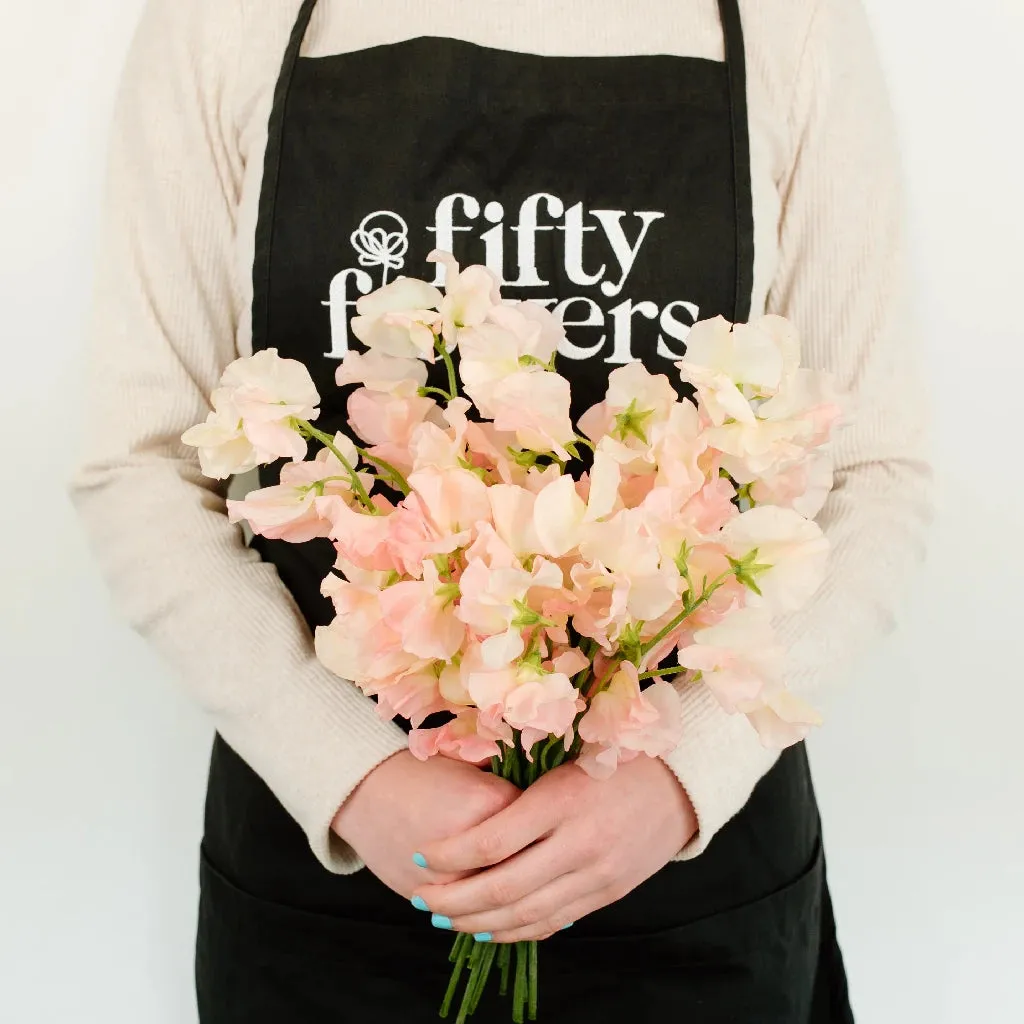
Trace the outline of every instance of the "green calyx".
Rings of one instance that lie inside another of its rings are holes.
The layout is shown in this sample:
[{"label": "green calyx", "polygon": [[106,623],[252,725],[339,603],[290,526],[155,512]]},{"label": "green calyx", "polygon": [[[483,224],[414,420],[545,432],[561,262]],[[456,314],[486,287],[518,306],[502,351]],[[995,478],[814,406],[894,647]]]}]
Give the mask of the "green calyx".
[{"label": "green calyx", "polygon": [[645,428],[645,424],[653,414],[653,410],[638,410],[635,398],[630,403],[626,410],[616,415],[614,433],[623,442],[630,436],[635,436],[643,443],[648,443]]}]

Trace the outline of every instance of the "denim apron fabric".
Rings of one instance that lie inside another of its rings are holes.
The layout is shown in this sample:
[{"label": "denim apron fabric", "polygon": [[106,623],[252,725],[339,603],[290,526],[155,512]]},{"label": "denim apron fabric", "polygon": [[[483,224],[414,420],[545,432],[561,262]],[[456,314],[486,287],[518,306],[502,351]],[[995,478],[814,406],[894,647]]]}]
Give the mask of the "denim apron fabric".
[{"label": "denim apron fabric", "polygon": [[[541,301],[567,325],[557,368],[573,385],[573,419],[603,396],[609,371],[636,358],[681,385],[674,370],[692,322],[719,314],[740,322],[750,317],[754,243],[743,35],[737,0],[719,0],[727,51],[725,62],[666,55],[591,57],[538,56],[439,37],[416,38],[328,57],[299,56],[315,0],[304,0],[286,52],[272,110],[254,261],[253,344],[305,362],[323,398],[318,426],[329,433],[346,429],[347,389],[336,388],[333,373],[353,342],[348,325],[357,298],[402,274],[441,282],[439,270],[424,259],[434,247],[452,251],[461,264],[486,263],[502,277],[505,297]],[[686,1022],[690,1024],[815,1024],[852,1021],[825,877],[819,817],[803,744],[786,751],[744,808],[694,861],[669,864],[632,893],[542,944],[539,1019],[563,1024]],[[426,1024],[433,1021],[448,978],[451,939],[364,869],[346,877],[330,873],[315,859],[302,832],[255,772],[218,735],[212,751],[201,857],[196,982],[202,1024]],[[255,537],[253,545],[278,571],[312,628],[334,616],[319,587],[335,556],[327,540],[296,546]],[[509,1006],[491,991],[473,1019],[484,1024],[510,1020]],[[275,484],[279,465],[261,470],[261,485]],[[438,362],[429,383],[443,384]]]}]

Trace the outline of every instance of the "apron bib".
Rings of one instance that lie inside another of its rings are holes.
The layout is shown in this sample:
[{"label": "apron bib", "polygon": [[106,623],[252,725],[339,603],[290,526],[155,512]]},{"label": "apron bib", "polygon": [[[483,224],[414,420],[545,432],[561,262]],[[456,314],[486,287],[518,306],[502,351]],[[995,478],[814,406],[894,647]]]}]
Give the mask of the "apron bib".
[{"label": "apron bib", "polygon": [[[424,259],[434,247],[453,252],[461,264],[486,263],[502,280],[504,297],[540,301],[562,318],[569,334],[557,367],[573,386],[573,420],[603,396],[609,371],[635,358],[672,380],[692,322],[719,314],[744,322],[750,313],[754,247],[743,35],[737,0],[720,0],[727,58],[725,63],[677,56],[551,57],[506,51],[448,38],[418,38],[324,58],[299,57],[315,0],[304,0],[286,53],[271,115],[254,262],[253,345],[305,363],[323,397],[318,427],[329,433],[345,429],[348,393],[334,384],[335,369],[353,342],[348,325],[357,298],[402,274],[443,283],[443,271]],[[852,1021],[828,897],[817,808],[803,744],[788,750],[702,857],[669,865],[623,899],[542,945],[541,1019],[566,1024],[684,1019],[697,1024],[818,1024]],[[342,877],[322,868],[299,828],[255,772],[218,735],[212,751],[201,858],[196,983],[202,1024],[303,1024],[323,1021],[411,1024],[434,1022],[449,973],[450,933],[440,932],[366,870]],[[336,554],[325,539],[300,546],[254,538],[253,547],[276,568],[312,627],[330,621],[334,611],[319,590]],[[509,1005],[490,990],[473,1019],[484,1024],[509,1021]],[[277,483],[278,466],[261,469],[261,486]],[[429,383],[442,384],[439,361]]]}]

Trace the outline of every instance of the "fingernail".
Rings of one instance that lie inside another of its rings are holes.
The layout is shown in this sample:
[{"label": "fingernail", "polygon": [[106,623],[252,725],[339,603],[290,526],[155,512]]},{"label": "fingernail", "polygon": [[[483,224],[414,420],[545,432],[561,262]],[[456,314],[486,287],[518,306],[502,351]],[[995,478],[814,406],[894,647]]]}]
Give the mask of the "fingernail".
[{"label": "fingernail", "polygon": [[478,942],[486,943],[491,942],[493,938],[492,933],[488,932],[481,932],[479,933],[475,933],[473,937]]},{"label": "fingernail", "polygon": [[573,926],[574,922],[570,922],[561,928],[560,930],[565,930]]},{"label": "fingernail", "polygon": [[421,868],[427,868],[427,862],[422,853],[416,852],[412,858],[415,865]]},{"label": "fingernail", "polygon": [[433,914],[431,920],[434,927],[445,930],[452,930],[452,921],[446,916],[438,914]]},{"label": "fingernail", "polygon": [[429,909],[424,899],[420,896],[417,895],[412,897],[411,902],[414,908],[420,911],[428,911]]}]

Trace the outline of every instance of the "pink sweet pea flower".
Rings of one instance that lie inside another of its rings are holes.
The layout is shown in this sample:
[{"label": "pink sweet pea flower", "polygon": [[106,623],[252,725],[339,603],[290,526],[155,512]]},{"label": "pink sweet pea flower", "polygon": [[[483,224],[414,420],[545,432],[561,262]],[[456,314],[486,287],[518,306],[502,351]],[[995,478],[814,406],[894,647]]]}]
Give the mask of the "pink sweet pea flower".
[{"label": "pink sweet pea flower", "polygon": [[384,621],[379,591],[351,583],[332,574],[325,579],[321,589],[333,602],[337,613],[330,625],[317,627],[315,635],[316,653],[323,664],[340,677],[356,683],[368,694],[373,694],[382,683],[427,667],[431,663],[403,649],[400,635]]},{"label": "pink sweet pea flower", "polygon": [[792,509],[807,519],[814,519],[822,509],[833,486],[834,476],[834,465],[832,456],[826,451],[819,450],[810,453],[801,461],[753,482],[750,488],[750,496],[757,505],[773,505]]},{"label": "pink sweet pea flower", "polygon": [[[625,451],[637,456],[645,455],[653,441],[657,429],[667,423],[675,407],[680,405],[678,396],[667,376],[651,374],[640,361],[634,361],[615,369],[609,376],[605,400],[587,410],[580,419],[579,426],[582,433],[596,443],[605,438],[616,441]],[[619,457],[620,462],[629,457],[624,454]]]},{"label": "pink sweet pea flower", "polygon": [[420,498],[433,524],[441,535],[454,535],[474,529],[478,523],[490,521],[490,506],[485,483],[475,474],[462,468],[438,469],[429,467],[417,471],[410,475],[408,482],[413,490]]},{"label": "pink sweet pea flower", "polygon": [[486,266],[474,265],[461,270],[458,263],[451,254],[440,250],[433,250],[427,257],[427,261],[444,264],[445,269],[444,280],[445,294],[439,306],[444,340],[449,351],[453,350],[458,342],[460,329],[475,327],[484,321],[490,311],[501,302],[501,298],[498,279]]},{"label": "pink sweet pea flower", "polygon": [[223,371],[219,387],[210,395],[213,409],[204,423],[189,428],[182,436],[183,443],[198,448],[203,474],[220,480],[283,457],[295,460],[302,459],[307,451],[306,440],[295,430],[294,419],[314,420],[318,415],[319,396],[306,367],[300,361],[280,358],[273,347],[236,360]]},{"label": "pink sweet pea flower", "polygon": [[[330,450],[324,447],[313,460],[288,463],[282,466],[279,485],[250,491],[244,500],[227,500],[229,521],[236,523],[246,519],[255,534],[272,539],[280,539],[295,543],[302,543],[316,537],[328,537],[332,526],[330,521],[321,517],[315,500],[322,495],[335,496],[350,506],[354,500],[347,471]],[[357,463],[358,455],[351,441],[340,433],[334,438],[335,444],[353,467]],[[364,473],[358,475],[368,491],[373,482],[372,476]]]},{"label": "pink sweet pea flower", "polygon": [[792,510],[762,505],[742,513],[724,526],[716,539],[732,558],[742,561],[756,551],[753,561],[758,566],[770,566],[763,570],[753,569],[754,578],[761,595],[750,593],[747,603],[752,605],[765,602],[771,609],[781,611],[794,610],[806,603],[819,587],[824,577],[829,544],[820,527]]},{"label": "pink sweet pea flower", "polygon": [[746,712],[746,716],[757,732],[764,746],[774,749],[782,749],[806,739],[813,727],[821,725],[823,720],[817,711],[785,689],[779,689],[766,695],[762,706]]},{"label": "pink sweet pea flower", "polygon": [[449,705],[440,692],[437,675],[431,667],[400,676],[394,682],[381,685],[377,691],[379,713],[387,720],[400,716],[406,718],[417,728],[428,715],[451,709]]},{"label": "pink sweet pea flower", "polygon": [[724,708],[730,712],[752,710],[763,703],[763,693],[780,688],[785,652],[777,642],[768,612],[759,608],[741,608],[733,611],[719,624],[694,631],[692,644],[679,648],[678,663],[683,667],[701,673],[702,678]]},{"label": "pink sweet pea flower", "polygon": [[413,465],[410,448],[412,437],[428,417],[440,419],[440,410],[435,400],[417,395],[401,396],[372,391],[364,387],[352,392],[348,401],[348,416],[351,427],[361,438],[372,446],[370,453],[386,461],[404,473],[411,472]]},{"label": "pink sweet pea flower", "polygon": [[678,694],[670,683],[664,680],[656,682],[645,690],[641,689],[636,666],[624,661],[605,689],[591,699],[589,708],[577,727],[584,744],[577,764],[594,778],[608,778],[619,764],[633,759],[643,753],[653,757],[667,753],[677,746],[682,736],[681,706]]},{"label": "pink sweet pea flower", "polygon": [[466,635],[465,625],[457,618],[455,602],[459,594],[458,584],[440,581],[438,569],[432,560],[422,562],[422,579],[398,582],[382,591],[379,599],[384,623],[400,636],[403,648],[418,657],[446,661],[450,660],[460,648]]},{"label": "pink sweet pea flower", "polygon": [[353,334],[369,348],[383,355],[407,359],[417,358],[432,362],[434,358],[435,333],[440,326],[441,316],[437,309],[442,300],[441,292],[422,280],[402,277],[360,298],[356,304],[357,316],[352,318],[350,325]]},{"label": "pink sweet pea flower", "polygon": [[508,725],[522,731],[522,746],[528,754],[534,743],[548,736],[566,737],[567,744],[571,744],[570,733],[577,714],[586,706],[566,674],[559,672],[547,672],[530,661],[492,671],[477,671],[469,676],[467,688],[478,707],[485,710],[501,708],[501,716]]},{"label": "pink sweet pea flower", "polygon": [[336,371],[335,379],[339,387],[355,383],[363,385],[373,391],[403,397],[407,397],[417,394],[419,388],[427,383],[427,367],[421,359],[390,356],[371,348],[368,352],[349,351]]},{"label": "pink sweet pea flower", "polygon": [[504,723],[474,709],[467,709],[456,716],[453,720],[438,728],[413,730],[409,737],[409,750],[418,759],[425,760],[438,754],[473,764],[482,764],[501,754],[500,742],[510,746],[513,742],[512,729]]}]

